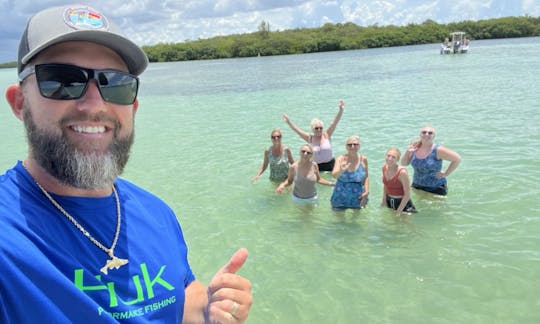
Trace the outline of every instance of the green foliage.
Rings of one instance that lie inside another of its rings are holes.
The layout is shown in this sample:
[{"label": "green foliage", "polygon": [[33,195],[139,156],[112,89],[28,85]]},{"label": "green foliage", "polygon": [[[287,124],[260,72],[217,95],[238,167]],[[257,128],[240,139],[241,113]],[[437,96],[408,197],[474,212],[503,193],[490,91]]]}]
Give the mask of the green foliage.
[{"label": "green foliage", "polygon": [[377,25],[362,27],[350,22],[334,24],[328,23],[319,28],[286,30],[271,32],[269,22],[263,20],[258,27],[258,31],[253,33],[236,35],[222,36],[212,38],[173,44],[160,44],[142,47],[149,57],[150,62],[156,62],[227,58],[309,53],[331,51],[425,44],[441,42],[453,31],[465,31],[470,40],[483,39],[518,37],[540,36],[540,18],[527,16],[521,17],[509,17],[477,21],[464,21],[456,23],[440,24],[432,20],[427,20],[421,24],[411,24],[404,26],[395,26],[391,25],[382,27]]},{"label": "green foliage", "polygon": [[261,38],[265,39],[269,37],[270,31],[270,25],[268,22],[262,21],[258,28],[259,33],[261,37]]},{"label": "green foliage", "polygon": [[[310,53],[318,52],[425,44],[441,42],[453,31],[465,31],[469,40],[518,37],[540,36],[540,17],[521,16],[523,17],[508,17],[476,21],[467,21],[445,24],[440,24],[432,20],[427,20],[420,24],[411,24],[404,26],[397,26],[391,25],[382,27],[377,25],[362,27],[350,22],[333,24],[328,22],[319,28],[286,30],[272,32],[268,21],[261,21],[257,32],[246,34],[223,36],[180,43],[161,43],[151,46],[143,46],[143,50],[147,53],[150,62],[162,62],[228,58]],[[16,67],[16,62],[0,64],[0,68],[10,67]]]},{"label": "green foliage", "polygon": [[17,67],[17,62],[9,62],[7,63],[2,63],[0,64],[0,68],[12,68]]}]

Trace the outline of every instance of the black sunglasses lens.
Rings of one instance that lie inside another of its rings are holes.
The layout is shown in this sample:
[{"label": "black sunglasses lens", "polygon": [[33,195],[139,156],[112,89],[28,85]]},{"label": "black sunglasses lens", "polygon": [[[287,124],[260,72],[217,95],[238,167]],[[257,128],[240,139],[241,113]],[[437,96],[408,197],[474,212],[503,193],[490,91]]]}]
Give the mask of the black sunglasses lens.
[{"label": "black sunglasses lens", "polygon": [[45,65],[41,66],[37,65],[36,68],[36,75],[41,95],[47,98],[65,100],[80,98],[84,92],[87,84],[87,74],[82,70],[73,67],[67,66],[52,65],[50,66]]},{"label": "black sunglasses lens", "polygon": [[[88,83],[89,77],[88,73],[93,71],[74,66],[57,64],[36,65],[36,75],[41,95],[49,99],[66,100],[79,99],[85,93]],[[124,105],[132,105],[136,98],[138,90],[138,79],[134,76],[128,73],[111,70],[94,70],[97,74],[97,78],[100,93],[103,99],[107,102]]]},{"label": "black sunglasses lens", "polygon": [[136,98],[138,89],[138,79],[127,73],[112,71],[103,71],[98,73],[99,87],[102,96],[105,101],[112,103],[126,105],[133,104]]}]

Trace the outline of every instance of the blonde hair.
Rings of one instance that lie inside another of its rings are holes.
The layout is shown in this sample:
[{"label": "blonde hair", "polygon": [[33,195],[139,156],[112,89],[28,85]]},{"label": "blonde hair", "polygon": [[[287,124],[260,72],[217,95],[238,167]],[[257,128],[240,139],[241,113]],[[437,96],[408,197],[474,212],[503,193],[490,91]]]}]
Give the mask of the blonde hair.
[{"label": "blonde hair", "polygon": [[313,153],[313,149],[311,145],[306,143],[304,145],[303,143],[300,147],[300,151],[304,148],[309,148],[310,152]]},{"label": "blonde hair", "polygon": [[389,152],[394,151],[396,154],[397,152],[397,159],[399,160],[401,156],[401,153],[399,149],[395,147],[391,147],[387,149],[386,154],[386,156]]},{"label": "blonde hair", "polygon": [[347,145],[349,141],[353,140],[357,140],[360,145],[360,137],[356,135],[351,135],[353,136],[349,136],[346,141],[346,143]]},{"label": "blonde hair", "polygon": [[324,123],[320,120],[316,118],[315,118],[311,121],[310,125],[312,129],[316,126],[315,125],[319,124],[323,127],[324,127]]},{"label": "blonde hair", "polygon": [[277,133],[275,132],[279,133],[279,135],[282,135],[282,133],[280,129],[281,128],[276,128],[271,131],[271,136],[275,133]]}]

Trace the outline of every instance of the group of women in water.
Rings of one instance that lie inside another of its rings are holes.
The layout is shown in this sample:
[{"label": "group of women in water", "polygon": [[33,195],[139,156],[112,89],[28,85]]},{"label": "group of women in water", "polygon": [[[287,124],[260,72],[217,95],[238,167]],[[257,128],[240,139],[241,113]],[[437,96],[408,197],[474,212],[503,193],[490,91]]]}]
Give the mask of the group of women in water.
[{"label": "group of women in water", "polygon": [[[368,162],[366,157],[359,153],[361,139],[355,135],[348,137],[345,145],[346,153],[334,158],[331,141],[331,137],[343,114],[345,104],[340,100],[338,106],[339,110],[329,127],[325,131],[322,120],[313,119],[311,123],[312,134],[304,131],[291,121],[287,115],[283,114],[283,120],[307,143],[300,146],[299,160],[294,161],[291,150],[281,142],[282,134],[278,128],[271,132],[272,145],[264,150],[264,161],[253,179],[255,182],[266,169],[270,167],[270,180],[280,184],[276,188],[276,193],[282,193],[285,188],[293,185],[292,197],[296,202],[309,203],[317,201],[316,183],[335,187],[330,200],[332,208],[338,210],[349,208],[364,208],[368,202],[369,188]],[[394,209],[396,214],[415,213],[416,209],[410,197],[411,187],[438,195],[447,195],[447,178],[459,165],[461,158],[456,152],[434,143],[435,131],[433,127],[427,126],[420,129],[419,140],[410,144],[402,157],[398,148],[392,147],[386,151],[385,163],[382,167],[383,196],[380,205]],[[324,171],[330,172],[335,181],[328,181],[319,174]],[[412,185],[411,185],[406,167],[410,164],[414,171]],[[442,170],[444,160],[450,162],[446,169]]]}]

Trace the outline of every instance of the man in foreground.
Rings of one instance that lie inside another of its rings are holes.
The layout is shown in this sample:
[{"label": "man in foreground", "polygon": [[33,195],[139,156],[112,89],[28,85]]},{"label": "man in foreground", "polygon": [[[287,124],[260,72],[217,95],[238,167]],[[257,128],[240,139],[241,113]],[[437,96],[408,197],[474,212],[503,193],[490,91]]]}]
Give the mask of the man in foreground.
[{"label": "man in foreground", "polygon": [[20,42],[18,61],[19,83],[7,87],[6,98],[15,116],[25,123],[28,145],[28,157],[0,176],[0,317],[1,323],[83,323],[113,323],[117,321],[183,323],[243,323],[247,318],[252,301],[250,281],[236,274],[247,258],[247,250],[239,249],[226,265],[215,274],[207,288],[194,277],[187,259],[187,249],[182,232],[173,211],[159,198],[126,180],[118,178],[127,162],[134,135],[134,118],[138,107],[137,94],[139,83],[138,77],[148,65],[147,57],[139,47],[121,35],[120,30],[101,13],[89,7],[75,5],[47,9],[32,16]]}]

